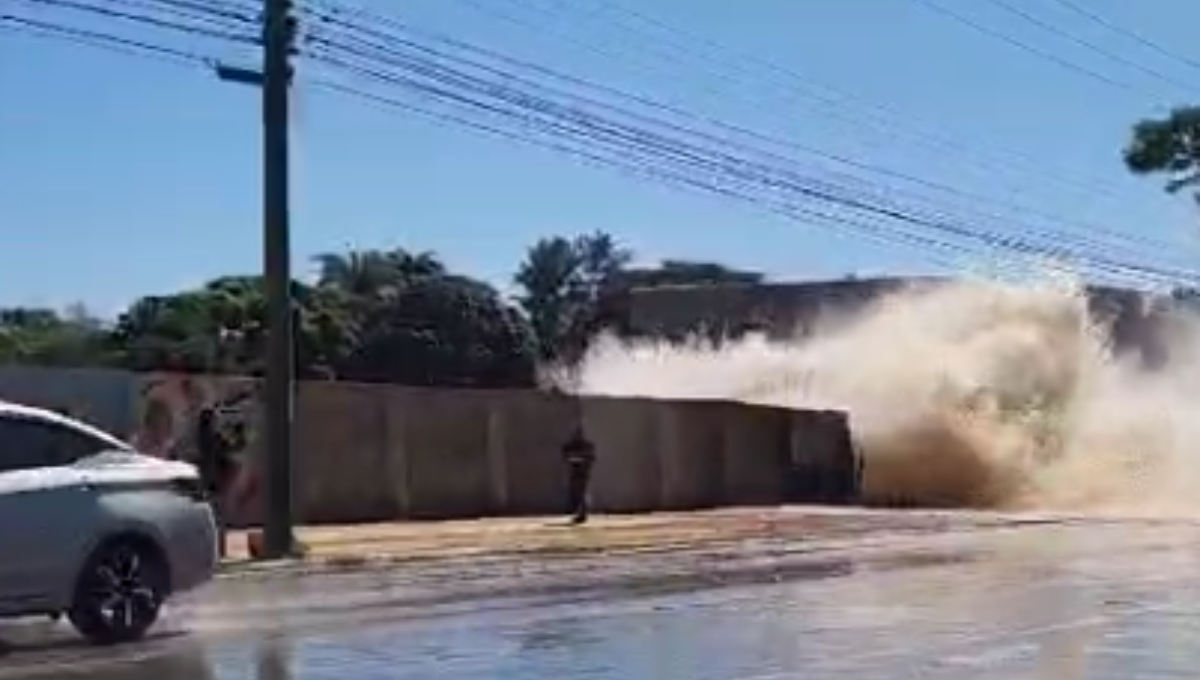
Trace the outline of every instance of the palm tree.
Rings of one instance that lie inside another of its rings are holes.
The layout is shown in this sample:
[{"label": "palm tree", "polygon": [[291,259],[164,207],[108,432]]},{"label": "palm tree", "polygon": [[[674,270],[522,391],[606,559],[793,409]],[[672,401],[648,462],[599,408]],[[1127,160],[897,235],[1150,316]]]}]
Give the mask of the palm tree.
[{"label": "palm tree", "polygon": [[389,288],[401,285],[405,282],[419,277],[444,276],[448,271],[434,253],[426,252],[414,254],[400,248],[389,251],[370,250],[360,251],[350,251],[344,254],[322,254],[315,258],[319,268],[318,282],[320,286],[334,288],[353,296],[368,298],[378,296]]}]

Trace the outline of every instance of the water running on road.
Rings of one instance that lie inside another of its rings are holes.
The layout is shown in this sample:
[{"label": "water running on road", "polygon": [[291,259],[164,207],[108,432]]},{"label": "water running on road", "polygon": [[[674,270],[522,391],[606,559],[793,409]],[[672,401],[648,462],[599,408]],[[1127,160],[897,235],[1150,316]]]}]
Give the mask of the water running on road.
[{"label": "water running on road", "polygon": [[[370,622],[355,616],[306,625],[300,619],[221,627],[193,620],[198,631],[120,650],[41,649],[45,641],[14,650],[0,671],[0,678],[47,677],[57,680],[243,680],[409,679],[432,680],[627,680],[638,677],[659,680],[841,680],[870,677],[1073,680],[1189,676],[1200,663],[1200,550],[1200,527],[1040,526],[1013,532],[990,532],[917,556],[900,552],[895,560],[860,560],[851,553],[823,561],[826,567],[794,580],[683,593],[518,603],[423,619],[400,609]],[[350,591],[362,586],[349,580],[324,584]]]}]

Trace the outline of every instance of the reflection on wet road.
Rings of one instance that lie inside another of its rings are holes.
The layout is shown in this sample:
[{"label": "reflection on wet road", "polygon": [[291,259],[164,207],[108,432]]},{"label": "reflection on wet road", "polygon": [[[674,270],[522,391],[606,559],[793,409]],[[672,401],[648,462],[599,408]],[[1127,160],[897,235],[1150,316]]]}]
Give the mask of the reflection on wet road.
[{"label": "reflection on wet road", "polygon": [[[1084,525],[979,532],[927,547],[859,554],[852,550],[810,559],[808,567],[762,582],[676,592],[637,591],[578,597],[559,591],[535,598],[515,598],[441,607],[436,615],[386,603],[398,586],[386,574],[313,578],[306,584],[222,584],[205,595],[206,603],[188,607],[160,636],[144,645],[113,650],[80,648],[64,629],[47,625],[17,626],[3,634],[14,645],[0,661],[0,678],[47,677],[56,680],[242,680],[404,679],[505,680],[552,678],[567,680],[677,680],[903,678],[1032,678],[1050,680],[1192,677],[1200,656],[1200,527]],[[315,599],[299,597],[295,609],[251,608],[248,593],[256,588],[275,601],[308,588],[325,594],[341,591],[347,610],[311,618],[301,610]],[[376,607],[358,609],[373,597]]]}]

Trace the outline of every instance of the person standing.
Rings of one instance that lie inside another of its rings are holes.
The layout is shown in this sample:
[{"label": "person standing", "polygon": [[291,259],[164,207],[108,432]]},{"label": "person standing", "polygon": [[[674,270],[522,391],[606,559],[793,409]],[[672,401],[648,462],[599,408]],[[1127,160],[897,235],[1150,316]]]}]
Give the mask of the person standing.
[{"label": "person standing", "polygon": [[193,447],[196,455],[194,461],[206,491],[210,498],[218,522],[219,538],[219,552],[223,558],[226,554],[226,537],[229,487],[239,473],[239,467],[233,456],[242,442],[231,440],[231,435],[222,428],[215,408],[209,406],[199,409],[195,423]]},{"label": "person standing", "polygon": [[586,523],[589,511],[588,500],[591,476],[596,457],[594,445],[587,438],[581,425],[577,425],[561,448],[567,471],[567,487],[568,511],[571,516],[571,523],[577,525]]}]

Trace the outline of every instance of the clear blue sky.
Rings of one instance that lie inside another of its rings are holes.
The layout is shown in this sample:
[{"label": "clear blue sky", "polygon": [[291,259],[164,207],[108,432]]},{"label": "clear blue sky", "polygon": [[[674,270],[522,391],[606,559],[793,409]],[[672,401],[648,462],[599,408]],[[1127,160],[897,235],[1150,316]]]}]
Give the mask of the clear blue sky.
[{"label": "clear blue sky", "polygon": [[[860,103],[830,111],[799,94],[803,84],[751,65],[705,60],[699,42],[682,52],[636,23],[640,36],[619,27],[623,15],[594,10],[598,0],[484,0],[491,14],[461,0],[377,0],[368,7],[425,27],[788,139],[974,192],[1018,198],[1046,211],[1183,244],[1180,253],[1200,260],[1192,233],[1197,221],[1187,200],[1165,196],[1155,181],[1126,177],[1118,155],[1132,121],[1166,106],[1200,100],[1200,72],[1122,40],[1047,0],[1012,0],[1056,25],[1195,87],[1186,91],[1090,53],[979,0],[952,0],[956,10],[1023,41],[1135,85],[1143,95],[1111,88],[965,27],[909,0],[656,0],[612,0],[608,6],[626,6],[853,94]],[[100,313],[113,314],[138,295],[171,291],[223,273],[252,272],[260,266],[260,148],[256,92],[220,83],[201,71],[0,32],[0,304],[63,305],[81,300]],[[451,265],[504,285],[527,244],[538,236],[601,229],[616,234],[647,260],[668,257],[714,259],[794,278],[931,270],[919,254],[878,248],[713,198],[674,193],[546,152],[379,110],[301,85],[296,94],[294,188],[295,262],[303,271],[314,253],[352,248],[399,246],[439,252]],[[1186,0],[1139,4],[1120,0],[1084,0],[1094,12],[1200,62],[1195,40],[1200,4]],[[903,118],[978,148],[965,155],[936,150],[898,129],[866,129],[835,117],[861,119],[870,103],[886,104]],[[1039,168],[1004,159],[1005,173],[976,165],[987,154],[1013,151],[1046,157]],[[1053,179],[1070,175],[1116,187],[1117,201],[1063,187]],[[499,16],[542,24],[537,31]]]}]

